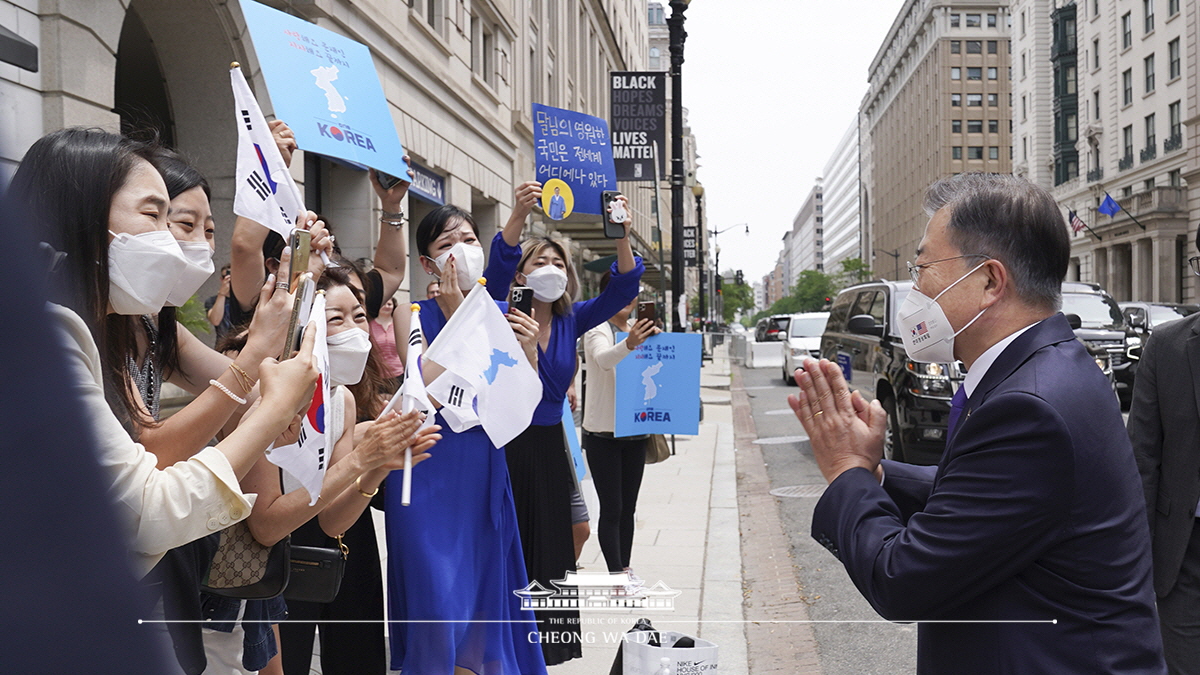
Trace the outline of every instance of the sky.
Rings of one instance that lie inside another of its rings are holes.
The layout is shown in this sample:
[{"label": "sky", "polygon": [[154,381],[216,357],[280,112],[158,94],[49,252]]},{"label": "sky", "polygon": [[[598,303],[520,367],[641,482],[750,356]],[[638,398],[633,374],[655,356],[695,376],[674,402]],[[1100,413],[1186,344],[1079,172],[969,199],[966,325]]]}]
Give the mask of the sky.
[{"label": "sky", "polygon": [[750,236],[739,226],[719,236],[721,270],[742,269],[749,284],[771,271],[782,247],[782,239],[836,146],[854,120],[867,87],[867,71],[904,0],[857,0],[848,3],[825,0],[760,0],[755,2],[720,0],[692,0],[685,14],[686,39],[682,89],[684,103],[700,156],[697,177],[704,187],[709,230],[720,230],[743,223],[750,224]]}]

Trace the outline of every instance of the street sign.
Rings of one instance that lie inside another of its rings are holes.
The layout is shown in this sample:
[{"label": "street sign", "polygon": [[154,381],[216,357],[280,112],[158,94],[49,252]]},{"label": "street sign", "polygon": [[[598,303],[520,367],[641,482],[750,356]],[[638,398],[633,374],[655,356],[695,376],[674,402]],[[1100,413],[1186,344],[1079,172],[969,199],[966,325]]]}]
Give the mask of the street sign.
[{"label": "street sign", "polygon": [[[660,148],[666,147],[665,123],[666,115],[666,72],[630,72],[610,72],[611,127],[614,157],[618,181],[652,181],[656,179],[653,163],[655,140]],[[665,175],[665,159],[658,156],[658,175]]]},{"label": "street sign", "polygon": [[683,238],[682,243],[684,262],[686,267],[695,267],[699,265],[698,246],[698,228],[693,226],[685,226],[683,229]]}]

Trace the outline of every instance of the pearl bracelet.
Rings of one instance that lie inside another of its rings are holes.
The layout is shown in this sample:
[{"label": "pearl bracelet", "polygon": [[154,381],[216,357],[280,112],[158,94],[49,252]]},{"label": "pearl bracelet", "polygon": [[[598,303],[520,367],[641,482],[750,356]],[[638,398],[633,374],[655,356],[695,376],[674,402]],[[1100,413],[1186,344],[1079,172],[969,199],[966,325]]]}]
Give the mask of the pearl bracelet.
[{"label": "pearl bracelet", "polygon": [[226,386],[215,379],[211,379],[209,382],[210,385],[215,387],[239,405],[246,405],[246,399],[240,397],[235,394],[228,388]]}]

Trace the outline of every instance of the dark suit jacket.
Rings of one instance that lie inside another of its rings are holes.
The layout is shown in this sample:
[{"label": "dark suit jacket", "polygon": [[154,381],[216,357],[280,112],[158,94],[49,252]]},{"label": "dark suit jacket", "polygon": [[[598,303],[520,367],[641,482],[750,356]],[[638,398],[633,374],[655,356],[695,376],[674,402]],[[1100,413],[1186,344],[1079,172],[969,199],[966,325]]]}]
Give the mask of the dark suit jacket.
[{"label": "dark suit jacket", "polygon": [[832,482],[814,510],[812,534],[842,561],[855,584],[880,615],[892,621],[1016,620],[1044,623],[922,623],[918,629],[918,673],[1027,674],[1166,673],[1150,578],[1149,537],[1137,470],[1115,397],[1108,382],[1059,313],[1027,330],[1002,352],[968,402],[938,468],[886,462],[884,487],[865,469],[848,470]]},{"label": "dark suit jacket", "polygon": [[1154,587],[1159,596],[1164,596],[1174,587],[1195,522],[1194,515],[1200,493],[1200,391],[1194,379],[1200,375],[1200,313],[1156,328],[1143,351],[1135,382],[1128,429],[1143,482],[1152,538]]}]

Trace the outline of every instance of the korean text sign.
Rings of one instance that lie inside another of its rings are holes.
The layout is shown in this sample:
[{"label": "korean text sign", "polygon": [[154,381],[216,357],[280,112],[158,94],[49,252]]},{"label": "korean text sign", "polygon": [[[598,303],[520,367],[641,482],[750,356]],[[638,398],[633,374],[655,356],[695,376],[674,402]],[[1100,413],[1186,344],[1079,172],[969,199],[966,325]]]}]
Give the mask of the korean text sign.
[{"label": "korean text sign", "polygon": [[602,118],[534,103],[533,114],[536,179],[543,183],[555,178],[565,182],[574,195],[574,212],[599,216],[602,212],[602,193],[606,190],[617,190],[616,177],[608,126]]},{"label": "korean text sign", "polygon": [[290,125],[300,149],[372,167],[395,176],[406,176],[408,168],[403,160],[404,152],[369,50],[365,45],[293,16],[249,0],[241,0],[241,6],[276,116]]},{"label": "korean text sign", "polygon": [[[698,434],[700,400],[701,336],[697,334],[663,333],[650,338],[617,364],[615,382],[615,437],[654,433],[692,435]],[[622,332],[615,337],[619,341],[628,335]]]}]

